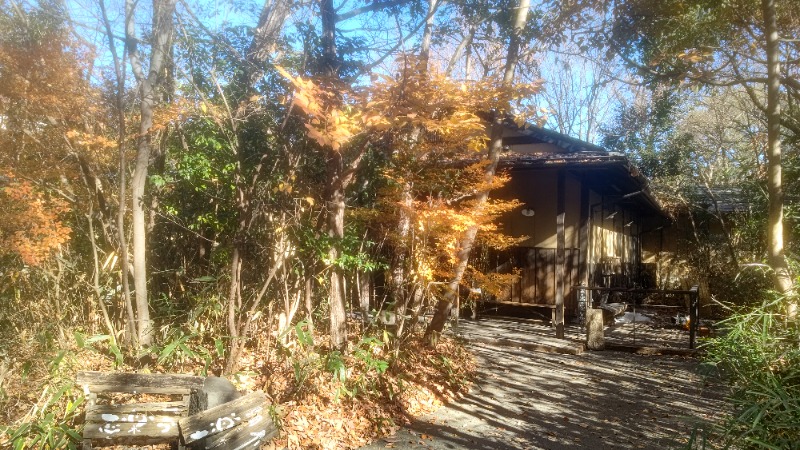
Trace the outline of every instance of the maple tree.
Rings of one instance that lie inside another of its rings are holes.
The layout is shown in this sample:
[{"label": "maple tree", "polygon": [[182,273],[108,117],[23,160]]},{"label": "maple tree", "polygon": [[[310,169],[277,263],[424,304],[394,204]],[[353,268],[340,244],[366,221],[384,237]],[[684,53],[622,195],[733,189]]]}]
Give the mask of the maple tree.
[{"label": "maple tree", "polygon": [[27,181],[7,176],[0,187],[0,206],[7,215],[0,228],[0,247],[3,251],[17,254],[24,264],[38,266],[70,239],[71,228],[62,221],[61,217],[70,211],[67,201],[57,198],[49,198]]},{"label": "maple tree", "polygon": [[[529,0],[521,0],[514,16],[511,38],[508,45],[502,82],[495,91],[497,93],[486,97],[497,101],[491,107],[483,110],[491,112],[490,127],[490,138],[487,144],[486,163],[484,174],[486,183],[490,186],[494,180],[502,146],[502,139],[506,114],[510,114],[510,103],[514,96],[520,94],[521,90],[513,90],[513,77],[519,57],[522,43],[521,37],[528,15],[530,4]],[[456,248],[457,254],[457,260],[445,294],[439,299],[434,317],[425,332],[426,336],[433,341],[442,330],[452,307],[457,303],[459,285],[467,268],[469,257],[476,239],[478,228],[475,224],[466,230]],[[488,186],[476,194],[475,209],[480,211],[485,208],[489,197],[489,191]],[[560,318],[563,332],[563,318],[556,317],[557,324]]]},{"label": "maple tree", "polygon": [[92,166],[106,163],[105,153],[110,144],[103,134],[102,109],[98,104],[98,92],[88,82],[85,71],[91,56],[89,49],[71,37],[69,27],[57,16],[58,6],[51,6],[49,11],[24,11],[12,8],[0,16],[0,159],[0,196],[4,210],[9,213],[2,226],[3,251],[17,254],[26,265],[39,266],[71,238],[67,216],[82,193],[74,183],[81,180],[92,185],[89,192],[102,210],[107,205],[96,184]]}]

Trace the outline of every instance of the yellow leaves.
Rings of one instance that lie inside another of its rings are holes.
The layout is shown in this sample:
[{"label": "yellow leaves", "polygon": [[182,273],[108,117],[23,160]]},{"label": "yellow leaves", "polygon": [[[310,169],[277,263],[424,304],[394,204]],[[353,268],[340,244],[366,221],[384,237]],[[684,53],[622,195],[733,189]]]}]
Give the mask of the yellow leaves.
[{"label": "yellow leaves", "polygon": [[699,49],[689,49],[685,51],[678,54],[677,57],[680,60],[692,64],[713,60],[713,56],[712,52],[708,51],[704,51]]},{"label": "yellow leaves", "polygon": [[115,140],[110,139],[103,135],[79,131],[79,130],[72,129],[67,131],[66,136],[73,144],[79,146],[96,150],[106,150],[115,148],[117,144]]},{"label": "yellow leaves", "polygon": [[307,136],[321,146],[328,147],[337,152],[353,138],[363,127],[361,115],[358,111],[346,107],[341,100],[342,92],[337,92],[331,88],[325,88],[301,77],[294,77],[284,69],[278,66],[277,71],[291,82],[295,89],[292,104],[297,107],[308,117],[308,121],[304,125],[307,130]]},{"label": "yellow leaves", "polygon": [[475,152],[486,144],[486,128],[478,113],[491,110],[511,111],[510,102],[531,95],[541,89],[541,82],[522,84],[507,88],[497,81],[457,82],[435,71],[424,73],[413,70],[404,72],[399,80],[384,76],[375,77],[371,86],[361,92],[350,92],[329,81],[319,82],[294,76],[282,67],[276,67],[277,71],[293,85],[292,105],[300,110],[307,118],[305,125],[308,138],[323,146],[339,151],[361,133],[398,135],[416,129],[429,136],[436,136],[433,143],[408,135],[403,138],[419,155],[431,152]]},{"label": "yellow leaves", "polygon": [[280,192],[291,194],[293,190],[293,186],[291,184],[283,182],[279,182],[277,186],[274,187],[272,191],[275,193]]}]

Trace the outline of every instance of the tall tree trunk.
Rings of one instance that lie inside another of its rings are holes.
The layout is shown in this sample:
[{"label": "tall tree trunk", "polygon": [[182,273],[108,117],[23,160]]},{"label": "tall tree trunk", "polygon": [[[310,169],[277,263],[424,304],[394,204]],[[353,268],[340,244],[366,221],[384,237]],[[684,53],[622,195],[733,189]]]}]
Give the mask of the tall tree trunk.
[{"label": "tall tree trunk", "polygon": [[[332,241],[328,254],[329,260],[334,263],[330,266],[329,287],[331,347],[336,349],[345,350],[347,341],[346,308],[343,290],[343,272],[335,263],[340,257],[339,245],[344,235],[344,219],[345,203],[344,190],[340,183],[335,180],[329,188],[327,199],[327,218],[326,222],[328,235]],[[342,166],[341,153],[333,151],[328,156],[328,175],[334,177],[341,176]]]},{"label": "tall tree trunk", "polygon": [[117,52],[113,34],[105,6],[104,0],[100,0],[99,5],[112,57],[117,85],[115,96],[115,113],[117,117],[118,129],[118,160],[119,179],[118,183],[119,195],[119,201],[116,221],[117,225],[117,236],[119,244],[120,272],[123,302],[127,319],[126,327],[127,340],[137,346],[137,334],[135,316],[131,295],[129,281],[129,260],[125,221],[127,201],[127,172],[126,149],[126,125],[124,97],[125,91],[125,79],[126,73],[124,61],[125,55],[120,58]]},{"label": "tall tree trunk", "polygon": [[[425,339],[434,344],[450,315],[452,307],[459,295],[459,288],[468,264],[469,256],[472,250],[478,230],[478,226],[472,226],[465,233],[460,241],[456,256],[456,262],[453,275],[447,285],[445,293],[439,301],[433,318],[425,332]],[[514,19],[513,28],[507,54],[503,83],[504,88],[511,88],[515,69],[517,64],[521,42],[521,33],[526,22],[531,0],[520,0]],[[502,140],[504,129],[504,115],[500,113],[493,113],[487,158],[488,162],[484,171],[484,177],[488,185],[493,181],[502,148]],[[489,197],[489,191],[482,191],[477,195],[474,208],[479,212],[484,208]]]},{"label": "tall tree trunk", "polygon": [[145,75],[140,54],[137,48],[134,17],[137,2],[133,0],[126,0],[126,42],[131,65],[139,86],[140,106],[140,122],[134,171],[131,181],[132,205],[133,260],[137,332],[139,345],[148,345],[152,342],[153,328],[150,317],[147,284],[147,239],[144,200],[152,141],[150,130],[153,124],[153,112],[159,101],[158,89],[163,77],[163,71],[167,63],[172,37],[173,24],[172,19],[176,0],[153,0],[152,37],[150,59],[147,74]]},{"label": "tall tree trunk", "polygon": [[[402,337],[409,303],[406,267],[409,253],[409,237],[411,229],[413,201],[412,184],[407,178],[402,184],[398,223],[397,228],[397,243],[393,250],[391,273],[391,283],[390,294],[395,307],[395,312],[397,319],[397,337]],[[412,73],[406,73],[406,77],[421,76],[424,80],[428,75],[428,69],[435,14],[440,0],[429,0],[429,8],[421,42],[419,60]],[[425,131],[421,127],[417,127],[412,131],[410,140],[413,152],[418,142],[424,138]]]},{"label": "tall tree trunk", "polygon": [[[789,270],[784,250],[783,209],[782,160],[781,145],[780,70],[780,55],[775,0],[762,0],[762,9],[766,42],[767,70],[767,106],[766,110],[768,131],[767,166],[768,206],[768,262],[774,273],[775,288],[778,292],[788,295],[793,292],[793,283]],[[796,316],[796,306],[794,302],[790,302],[789,309],[789,316]]]},{"label": "tall tree trunk", "polygon": [[[345,350],[347,341],[346,312],[343,291],[343,275],[341,269],[337,267],[335,263],[340,257],[339,246],[344,235],[345,187],[342,181],[344,167],[342,153],[331,148],[326,148],[326,207],[327,211],[326,222],[327,234],[332,240],[328,255],[329,259],[333,264],[330,269],[328,293],[330,308],[330,343],[332,348],[336,349]],[[319,4],[322,26],[322,55],[324,83],[331,89],[335,89],[338,81],[339,70],[335,37],[336,25],[336,13],[332,0],[320,0]]]},{"label": "tall tree trunk", "polygon": [[420,47],[420,71],[423,73],[427,73],[430,56],[430,49],[432,38],[435,12],[438,7],[439,0],[429,0],[429,7]]},{"label": "tall tree trunk", "polygon": [[[450,280],[447,285],[443,297],[439,299],[433,318],[425,332],[425,338],[434,344],[444,327],[445,323],[450,316],[453,304],[457,301],[460,285],[467,268],[470,254],[474,245],[478,230],[478,226],[470,226],[460,240],[456,256],[456,264]],[[491,127],[488,155],[489,162],[485,168],[484,175],[487,183],[492,183],[502,149],[502,137],[504,128],[502,115],[497,115],[493,120]],[[489,197],[489,191],[482,191],[476,196],[474,208],[478,214],[484,207]]]}]

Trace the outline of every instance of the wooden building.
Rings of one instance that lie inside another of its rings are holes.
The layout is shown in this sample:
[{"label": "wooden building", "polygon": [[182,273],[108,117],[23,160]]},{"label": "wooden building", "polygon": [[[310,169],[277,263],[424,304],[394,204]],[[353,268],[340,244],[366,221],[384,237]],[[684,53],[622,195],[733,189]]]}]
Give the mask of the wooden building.
[{"label": "wooden building", "polygon": [[500,168],[509,172],[511,180],[505,187],[493,194],[500,198],[517,199],[524,204],[501,219],[505,231],[512,236],[526,237],[518,247],[495,258],[495,269],[502,272],[518,272],[518,276],[503,294],[488,301],[552,309],[557,331],[563,330],[564,317],[578,316],[579,301],[576,286],[626,287],[647,286],[648,280],[642,265],[643,255],[648,249],[642,248],[642,243],[654,241],[643,238],[650,233],[656,233],[669,223],[649,189],[647,180],[625,156],[559,133],[532,126],[519,127],[509,124],[504,140],[505,149],[501,159]]}]

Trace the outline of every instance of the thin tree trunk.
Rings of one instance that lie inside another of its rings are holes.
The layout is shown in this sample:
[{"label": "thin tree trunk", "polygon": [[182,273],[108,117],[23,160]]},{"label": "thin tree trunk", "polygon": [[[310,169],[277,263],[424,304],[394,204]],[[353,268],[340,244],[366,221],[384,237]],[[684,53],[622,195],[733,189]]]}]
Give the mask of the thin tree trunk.
[{"label": "thin tree trunk", "polygon": [[430,56],[430,49],[433,31],[435,12],[438,6],[438,0],[429,0],[429,8],[422,39],[421,41],[420,56],[420,71],[423,73],[427,73]]},{"label": "thin tree trunk", "polygon": [[[475,32],[474,26],[470,26],[469,30],[458,45],[450,59],[444,73],[448,76],[451,76],[452,72],[453,71],[458,60],[461,59],[462,55],[468,49],[472,42]],[[465,69],[467,66],[466,62],[465,63]],[[469,61],[468,58],[464,61]],[[465,80],[467,77],[465,73]]]},{"label": "thin tree trunk", "polygon": [[122,61],[125,57],[120,58],[117,53],[110,22],[108,18],[104,0],[100,0],[99,4],[112,56],[117,84],[117,90],[115,94],[115,104],[118,126],[118,138],[117,142],[119,163],[119,200],[117,218],[117,234],[119,243],[120,279],[121,277],[123,303],[127,318],[126,325],[127,340],[135,346],[138,346],[134,308],[131,298],[129,279],[129,267],[128,246],[126,234],[125,219],[127,200],[127,175],[126,150],[126,121],[124,107],[124,97],[126,72],[125,65]]},{"label": "thin tree trunk", "polygon": [[[459,294],[459,287],[468,266],[469,256],[474,245],[478,230],[478,226],[471,226],[460,240],[456,256],[456,264],[451,278],[446,287],[444,295],[439,300],[433,317],[425,332],[425,338],[434,344],[451,314],[452,306],[456,301]],[[502,137],[504,128],[502,116],[494,117],[492,125],[489,152],[488,156],[489,162],[486,167],[484,174],[485,178],[490,184],[494,177],[502,148]],[[475,209],[477,214],[484,207],[489,197],[489,191],[483,191],[477,195],[475,202]]]},{"label": "thin tree trunk", "polygon": [[[441,333],[459,294],[459,287],[468,264],[469,256],[473,247],[478,230],[478,226],[471,226],[460,241],[456,256],[456,263],[453,274],[447,286],[444,295],[439,301],[433,318],[425,332],[425,337],[430,343],[435,344],[439,334]],[[520,35],[527,19],[527,15],[530,7],[530,0],[521,0],[515,15],[512,34],[509,44],[503,80],[503,86],[509,89],[512,85],[514,73],[517,63],[521,41]],[[500,114],[495,113],[492,118],[489,147],[487,157],[488,163],[484,171],[484,177],[489,185],[493,182],[502,147],[502,140],[504,129],[503,121],[504,117]],[[489,191],[482,191],[476,196],[475,207],[477,214],[484,208],[489,197]]]},{"label": "thin tree trunk", "polygon": [[[774,273],[775,287],[777,291],[789,296],[793,290],[793,283],[785,256],[784,245],[783,210],[782,160],[780,131],[781,125],[780,90],[780,59],[779,39],[775,4],[775,0],[762,0],[762,8],[766,41],[767,71],[767,107],[766,111],[768,131],[767,166],[768,206],[768,262]],[[791,317],[797,316],[796,305],[793,300],[789,305],[788,312]]]},{"label": "thin tree trunk", "polygon": [[[407,303],[406,272],[406,267],[409,250],[409,233],[411,228],[412,198],[412,188],[410,182],[406,181],[403,185],[401,193],[401,203],[398,213],[399,215],[397,227],[397,241],[393,248],[393,254],[391,272],[391,282],[390,293],[392,301],[395,306],[395,311],[398,317],[404,316]],[[400,325],[398,333],[403,329]]]},{"label": "thin tree trunk", "polygon": [[145,76],[136,42],[134,17],[137,2],[133,0],[126,0],[126,40],[130,62],[137,80],[140,85],[140,122],[134,171],[131,181],[132,205],[133,259],[137,334],[140,345],[148,345],[152,342],[153,328],[150,317],[147,284],[147,246],[146,219],[144,207],[145,193],[151,148],[152,137],[150,131],[153,124],[153,112],[158,103],[158,87],[167,59],[171,43],[173,26],[172,19],[176,0],[153,1],[152,40],[149,67]]},{"label": "thin tree trunk", "polygon": [[[402,336],[408,304],[408,290],[406,280],[406,267],[409,251],[409,236],[411,228],[413,202],[412,185],[411,181],[405,180],[402,185],[397,232],[397,243],[394,248],[392,262],[390,295],[395,308],[395,314],[397,322],[397,334],[398,338]],[[405,76],[413,76],[417,75],[423,78],[427,77],[435,14],[438,4],[438,0],[429,0],[429,7],[420,47],[420,55],[414,73]],[[411,133],[410,139],[412,152],[420,140],[424,139],[425,130],[417,126]]]},{"label": "thin tree trunk", "polygon": [[93,212],[92,203],[90,203],[87,218],[88,228],[93,261],[93,286],[95,297],[102,315],[103,321],[107,331],[111,337],[113,343],[117,345],[117,335],[106,306],[102,297],[100,285],[100,267],[96,240],[94,235],[93,216]]},{"label": "thin tree trunk", "polygon": [[313,303],[313,281],[311,277],[307,275],[305,282],[304,295],[304,300],[306,312],[306,319],[308,326],[309,333],[313,336],[314,334],[314,329],[313,314],[314,310]]}]

